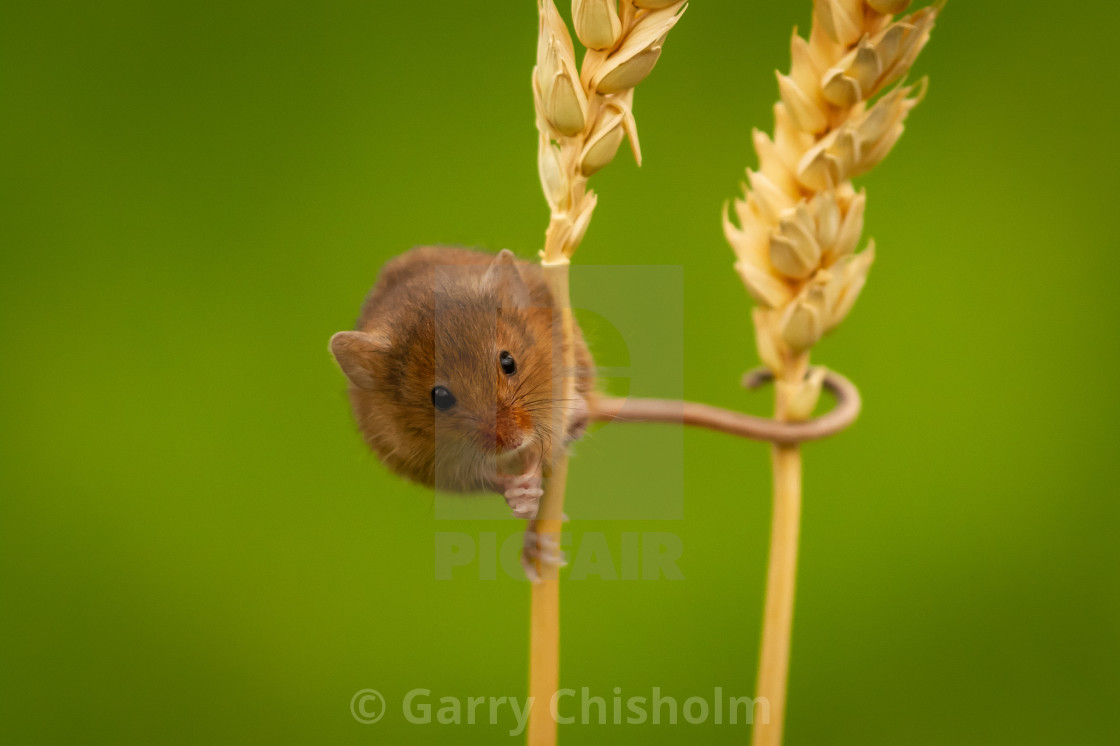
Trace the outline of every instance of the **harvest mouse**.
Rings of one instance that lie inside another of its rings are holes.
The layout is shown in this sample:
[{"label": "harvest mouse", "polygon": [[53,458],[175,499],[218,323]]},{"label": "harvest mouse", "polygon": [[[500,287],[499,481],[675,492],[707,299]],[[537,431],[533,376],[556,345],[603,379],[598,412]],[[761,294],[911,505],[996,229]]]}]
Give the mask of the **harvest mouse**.
[{"label": "harvest mouse", "polygon": [[[575,336],[577,371],[563,371],[553,340],[560,340],[560,315],[537,263],[518,261],[509,250],[494,254],[456,248],[417,247],[387,262],[362,307],[355,331],[337,332],[329,347],[348,380],[352,410],[365,441],[392,471],[420,484],[454,492],[498,491],[517,517],[534,519],[555,448],[562,448],[584,433],[594,381],[590,354],[577,327]],[[575,375],[575,401],[563,400],[564,375]],[[562,408],[567,412],[568,432],[556,433]]]},{"label": "harvest mouse", "polygon": [[[536,534],[536,513],[554,453],[582,435],[589,421],[650,422],[697,426],[753,439],[786,444],[817,439],[840,431],[855,419],[861,406],[858,391],[844,378],[824,381],[839,400],[835,411],[807,423],[776,422],[706,405],[672,400],[603,397],[595,393],[592,359],[577,325],[574,329],[576,371],[563,371],[554,340],[561,339],[559,315],[539,264],[519,261],[507,250],[496,255],[456,248],[417,247],[387,263],[362,307],[356,331],[339,332],[331,338],[330,349],[348,379],[350,401],[363,438],[391,470],[418,483],[456,492],[496,491],[504,495],[515,516],[529,519],[523,563],[530,578],[536,579],[530,558],[561,565],[562,557],[554,537]],[[563,397],[565,376],[575,376],[574,399]],[[751,389],[766,378],[756,372],[744,380]],[[557,433],[561,413],[567,415],[566,431]]]}]

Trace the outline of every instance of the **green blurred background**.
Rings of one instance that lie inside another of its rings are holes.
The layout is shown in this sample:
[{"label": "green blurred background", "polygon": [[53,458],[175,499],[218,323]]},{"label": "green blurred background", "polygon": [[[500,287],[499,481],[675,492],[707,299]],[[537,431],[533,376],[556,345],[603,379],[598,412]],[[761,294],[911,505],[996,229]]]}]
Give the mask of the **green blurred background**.
[{"label": "green blurred background", "polygon": [[[525,696],[528,586],[503,574],[480,580],[477,564],[437,581],[432,562],[436,532],[515,534],[514,520],[436,520],[443,499],[388,475],[361,446],[326,339],[351,325],[361,298],[385,259],[417,243],[460,243],[533,255],[548,219],[537,181],[529,77],[537,34],[534,2],[107,2],[4,2],[0,28],[0,585],[0,741],[8,743],[490,743],[507,739],[511,725],[411,726],[399,710],[403,693],[420,686],[439,696]],[[853,317],[814,357],[859,382],[867,405],[858,426],[833,441],[806,447],[806,497],[787,743],[792,744],[1099,744],[1120,742],[1120,567],[1117,530],[1117,228],[1116,4],[951,2],[915,72],[933,83],[893,155],[868,177],[868,229],[881,253]],[[563,684],[600,694],[700,696],[753,693],[769,520],[768,456],[764,446],[692,431],[665,454],[646,450],[654,428],[601,428],[577,454],[569,490],[574,533],[593,532],[618,551],[626,531],[679,536],[683,580],[572,580],[563,590]],[[714,404],[765,412],[767,396],[740,391],[738,376],[755,363],[746,296],[720,232],[719,209],[750,164],[749,128],[770,126],[775,67],[787,68],[790,27],[808,24],[810,2],[695,2],[670,38],[658,69],[637,91],[636,110],[646,164],[638,170],[626,152],[593,180],[601,202],[578,263],[680,266],[683,323],[682,393]],[[683,520],[585,521],[609,480],[642,494],[663,484],[663,468],[683,472]],[[562,743],[744,744],[744,726],[564,726]],[[353,693],[370,686],[387,696],[390,711],[378,725],[359,725],[348,710]]]}]

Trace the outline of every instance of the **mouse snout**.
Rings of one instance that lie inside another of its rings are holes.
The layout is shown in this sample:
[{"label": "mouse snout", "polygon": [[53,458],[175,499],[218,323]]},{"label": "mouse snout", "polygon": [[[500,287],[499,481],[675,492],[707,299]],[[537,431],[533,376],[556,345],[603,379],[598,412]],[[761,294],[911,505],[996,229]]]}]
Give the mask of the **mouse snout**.
[{"label": "mouse snout", "polygon": [[499,453],[508,452],[518,449],[528,440],[529,430],[531,426],[531,417],[525,409],[518,407],[499,407],[495,414],[494,421],[483,426],[480,436],[483,443],[489,448]]}]

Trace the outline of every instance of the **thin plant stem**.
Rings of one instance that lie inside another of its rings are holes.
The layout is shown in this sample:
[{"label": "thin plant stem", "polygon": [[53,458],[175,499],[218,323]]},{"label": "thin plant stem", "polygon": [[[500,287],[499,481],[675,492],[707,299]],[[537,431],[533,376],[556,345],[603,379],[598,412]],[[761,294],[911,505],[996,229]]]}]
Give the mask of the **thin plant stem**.
[{"label": "thin plant stem", "polygon": [[[787,697],[799,540],[802,496],[802,460],[800,444],[774,444],[772,448],[773,500],[770,546],[758,677],[755,696],[764,699],[769,705],[761,711],[767,716],[753,726],[752,746],[781,746]],[[795,355],[783,366],[787,373],[776,388],[775,421],[786,422],[790,420],[790,394],[807,369],[808,355]]]},{"label": "thin plant stem", "polygon": [[[552,705],[559,686],[559,583],[557,566],[538,559],[535,564],[539,581],[533,585],[531,593],[530,632],[530,670],[529,693],[532,703],[527,731],[527,743],[531,746],[556,746],[558,725],[552,714]],[[558,260],[541,262],[545,279],[552,294],[557,312],[561,314],[561,344],[553,346],[560,353],[556,368],[564,373],[556,379],[561,389],[557,394],[564,400],[571,399],[575,389],[574,323],[569,300],[569,261],[561,256]],[[555,447],[552,457],[552,467],[538,513],[537,522],[538,535],[559,538],[562,526],[568,461],[566,446]],[[564,408],[559,408],[557,414],[557,432],[564,433],[567,425]]]},{"label": "thin plant stem", "polygon": [[[527,743],[531,746],[554,746],[557,742],[557,724],[552,716],[550,704],[559,684],[559,581],[554,577],[543,578],[533,585],[531,593],[530,649],[530,671],[529,694],[532,703],[527,730]],[[542,521],[541,530],[546,530]]]},{"label": "thin plant stem", "polygon": [[774,499],[765,608],[756,697],[765,698],[769,705],[767,722],[755,722],[752,737],[752,746],[776,746],[781,745],[786,705],[796,577],[801,507],[801,450],[799,445],[773,445],[772,452]]}]

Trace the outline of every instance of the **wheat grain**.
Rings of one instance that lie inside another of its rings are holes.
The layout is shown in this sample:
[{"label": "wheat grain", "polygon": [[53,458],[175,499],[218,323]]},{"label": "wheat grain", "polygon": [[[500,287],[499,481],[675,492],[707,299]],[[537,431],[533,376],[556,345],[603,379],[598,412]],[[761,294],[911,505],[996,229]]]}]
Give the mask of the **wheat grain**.
[{"label": "wheat grain", "polygon": [[[909,0],[815,0],[812,27],[808,40],[793,33],[789,74],[777,73],[780,101],[774,106],[774,136],[754,130],[753,140],[759,159],[758,170],[748,170],[743,198],[733,201],[734,222],[726,209],[723,220],[726,236],[736,255],[736,268],[757,306],[753,312],[758,353],[776,381],[775,420],[796,421],[809,418],[820,396],[824,369],[809,369],[809,351],[849,314],[863,287],[876,252],[873,241],[858,254],[867,196],[850,182],[883,160],[903,132],[905,118],[925,93],[925,81],[913,86],[899,84],[928,40],[941,6],[928,7],[896,20],[893,14],[906,9]],[[776,746],[782,742],[801,506],[801,451],[795,443],[773,445],[774,504],[757,694],[770,702],[771,722],[754,727],[754,746]]]},{"label": "wheat grain", "polygon": [[[539,139],[539,171],[542,188],[551,213],[541,258],[544,275],[562,317],[562,370],[575,371],[574,328],[568,289],[569,261],[585,235],[597,202],[595,193],[587,189],[588,178],[613,160],[624,138],[629,140],[636,161],[640,164],[641,156],[632,108],[634,87],[651,72],[660,55],[663,42],[685,8],[686,0],[667,2],[651,0],[573,0],[572,11],[577,37],[587,49],[579,75],[576,71],[575,46],[553,0],[538,0],[539,22],[537,61],[532,78]],[[539,580],[532,589],[530,628],[530,696],[540,703],[551,702],[559,685],[559,590],[556,566],[536,560]],[[562,449],[552,458],[552,469],[538,513],[537,535],[558,537],[561,527],[568,458]],[[531,713],[526,734],[530,746],[554,746],[558,727],[547,707],[537,707]],[[574,379],[566,377],[557,397],[567,402],[573,398]],[[566,432],[565,413],[561,407],[555,432]]]},{"label": "wheat grain", "polygon": [[925,83],[897,87],[870,103],[880,92],[902,79],[927,41],[940,8],[928,7],[895,21],[890,13],[908,5],[900,0],[816,0],[809,40],[794,34],[791,46],[792,64],[788,74],[777,73],[781,99],[774,107],[774,136],[755,130],[752,137],[760,160],[758,170],[748,170],[744,197],[733,201],[734,221],[725,213],[724,232],[737,257],[736,268],[759,308],[753,313],[760,359],[783,381],[797,389],[789,393],[797,399],[789,414],[794,420],[807,417],[819,396],[819,380],[799,380],[807,352],[846,317],[859,295],[874,257],[874,244],[854,254],[862,232],[866,197],[850,183],[882,160],[901,135],[907,115],[924,95]]},{"label": "wheat grain", "polygon": [[587,50],[577,75],[574,41],[552,0],[538,2],[540,20],[537,61],[532,77],[539,135],[539,167],[541,183],[551,214],[542,258],[547,265],[570,258],[584,237],[598,198],[587,187],[588,178],[613,160],[624,138],[629,140],[635,160],[641,164],[641,153],[633,111],[633,90],[651,71],[659,58],[665,38],[684,12],[687,1],[661,2],[650,0],[573,0],[572,15],[577,37]]}]

